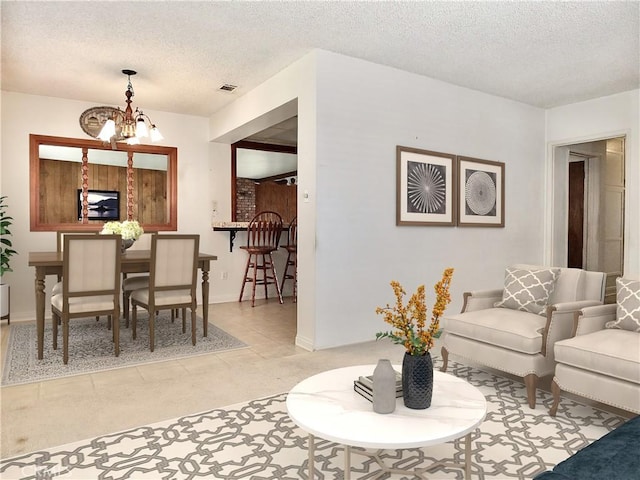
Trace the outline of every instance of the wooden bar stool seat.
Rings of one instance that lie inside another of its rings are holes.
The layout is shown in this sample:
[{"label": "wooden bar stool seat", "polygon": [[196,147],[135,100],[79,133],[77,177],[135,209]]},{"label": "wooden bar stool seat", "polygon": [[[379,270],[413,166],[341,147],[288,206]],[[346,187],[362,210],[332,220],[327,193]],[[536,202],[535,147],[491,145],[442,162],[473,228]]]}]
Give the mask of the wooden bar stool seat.
[{"label": "wooden bar stool seat", "polygon": [[246,251],[248,255],[241,291],[238,302],[242,301],[247,281],[252,283],[252,308],[255,304],[255,297],[256,285],[264,285],[265,298],[268,298],[268,285],[275,285],[279,301],[282,305],[283,301],[272,253],[278,249],[282,226],[282,218],[278,213],[271,211],[264,211],[257,214],[250,222],[247,229],[247,244],[240,247]]}]

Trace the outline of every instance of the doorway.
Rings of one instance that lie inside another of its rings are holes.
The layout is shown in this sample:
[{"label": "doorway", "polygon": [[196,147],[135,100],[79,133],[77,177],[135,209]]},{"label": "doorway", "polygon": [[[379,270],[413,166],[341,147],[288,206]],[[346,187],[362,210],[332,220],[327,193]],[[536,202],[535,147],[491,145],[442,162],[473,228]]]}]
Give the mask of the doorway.
[{"label": "doorway", "polygon": [[573,160],[576,156],[571,154],[569,164],[568,193],[569,197],[568,206],[568,237],[567,260],[567,266],[571,268],[578,268],[582,269],[584,264],[584,254],[585,200],[585,162],[583,159]]},{"label": "doorway", "polygon": [[604,271],[607,277],[605,297],[605,302],[615,302],[615,279],[623,274],[624,253],[625,147],[625,137],[615,137],[601,140],[555,147],[554,156],[554,169],[557,173],[555,183],[556,198],[554,220],[554,245],[554,265],[562,265],[594,271]]}]

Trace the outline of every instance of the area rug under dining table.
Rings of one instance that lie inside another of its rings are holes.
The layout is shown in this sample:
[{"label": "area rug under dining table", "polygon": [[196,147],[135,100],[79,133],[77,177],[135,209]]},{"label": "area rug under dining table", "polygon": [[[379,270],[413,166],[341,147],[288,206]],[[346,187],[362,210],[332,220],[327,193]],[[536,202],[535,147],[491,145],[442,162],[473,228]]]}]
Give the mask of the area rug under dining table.
[{"label": "area rug under dining table", "polygon": [[72,320],[70,324],[69,361],[67,365],[62,364],[62,334],[60,328],[58,334],[58,350],[52,350],[52,329],[49,321],[45,327],[44,354],[43,360],[37,360],[36,324],[32,322],[16,323],[11,324],[5,355],[1,386],[20,384],[162,361],[247,347],[245,343],[209,322],[208,336],[203,338],[202,319],[198,316],[196,326],[196,346],[191,344],[190,316],[187,312],[187,332],[182,334],[181,317],[172,323],[170,319],[170,313],[165,311],[159,314],[155,324],[156,347],[152,353],[149,347],[148,322],[146,313],[138,315],[137,340],[133,341],[130,329],[125,328],[122,319],[120,329],[120,355],[115,357],[111,331],[107,329],[105,316],[98,321],[94,318]]},{"label": "area rug under dining table", "polygon": [[[50,478],[73,479],[169,479],[176,480],[202,478],[232,480],[308,480],[307,434],[293,423],[286,411],[286,392],[220,409],[216,409],[17,456],[0,461],[0,477],[4,479],[29,479]],[[472,437],[472,479],[477,480],[530,479],[555,465],[625,422],[625,418],[563,397],[556,417],[550,417],[547,410],[553,399],[548,392],[539,392],[537,409],[527,407],[526,389],[522,383],[450,361],[449,372],[468,381],[481,390],[487,400],[488,410],[486,419]],[[456,440],[435,447],[385,451],[380,455],[388,465],[397,468],[418,468],[440,460],[453,460],[460,462],[464,454],[464,442]],[[316,480],[343,479],[344,447],[316,437]],[[383,473],[372,459],[355,454],[351,457],[353,480],[399,479]],[[463,479],[463,470],[439,465],[426,475],[432,480]]]}]

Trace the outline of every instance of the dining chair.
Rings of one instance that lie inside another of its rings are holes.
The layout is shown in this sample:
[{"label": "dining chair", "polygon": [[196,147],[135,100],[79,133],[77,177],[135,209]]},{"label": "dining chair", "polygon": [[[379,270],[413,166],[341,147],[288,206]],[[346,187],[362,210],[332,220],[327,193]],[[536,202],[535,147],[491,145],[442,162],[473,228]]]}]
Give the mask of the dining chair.
[{"label": "dining chair", "polygon": [[[64,238],[69,235],[80,235],[97,234],[97,232],[93,232],[77,230],[57,230],[56,233],[56,252],[64,252]],[[58,275],[57,278],[58,282],[53,286],[52,291],[52,295],[54,295],[61,292],[62,288],[62,275]]]},{"label": "dining chair", "polygon": [[[196,317],[197,299],[196,295],[199,241],[199,235],[163,234],[155,234],[151,240],[151,257],[148,287],[134,290],[130,295],[131,307],[131,317],[132,339],[137,339],[137,306],[147,310],[149,321],[149,338],[150,350],[154,352],[155,344],[155,322],[157,313],[161,310],[183,309],[182,322],[182,331],[186,333],[186,308],[191,309],[191,328],[192,344],[196,346]],[[203,328],[206,337],[206,329],[203,324]]]},{"label": "dining chair", "polygon": [[[125,320],[125,327],[129,329],[130,319],[130,296],[133,291],[143,288],[148,288],[149,282],[149,274],[147,273],[133,275],[123,274],[122,287],[122,304],[123,316]],[[132,250],[141,249],[151,249],[151,238],[156,233],[144,233],[134,244],[130,249]]]},{"label": "dining chair", "polygon": [[[53,340],[53,349],[57,350],[58,323],[61,322],[63,333],[63,363],[68,364],[69,348],[69,319],[103,315],[108,315],[115,319],[119,318],[120,273],[120,257],[121,235],[112,235],[78,234],[64,236],[62,291],[51,297]],[[119,322],[114,320],[112,331],[115,355],[119,357]]]},{"label": "dining chair", "polygon": [[[57,230],[56,233],[56,252],[64,252],[64,237],[71,235],[85,235],[98,234],[98,232],[94,232],[78,230]],[[62,275],[59,274],[57,277],[57,283],[53,285],[51,296],[58,294],[62,292]],[[108,329],[111,329],[111,323],[112,319],[109,315],[107,318],[107,325]],[[99,321],[99,316],[96,316],[96,321]]]},{"label": "dining chair", "polygon": [[[264,285],[265,298],[268,298],[268,285],[275,285],[279,301],[282,305],[283,300],[277,276],[272,254],[278,247],[283,224],[281,216],[277,213],[272,211],[264,211],[257,214],[249,223],[247,229],[247,244],[240,247],[246,251],[248,255],[241,291],[238,302],[242,301],[245,287],[247,282],[252,282],[251,306],[254,307],[256,285]],[[262,272],[262,278],[258,278],[258,271]],[[251,268],[252,274],[248,274]]]},{"label": "dining chair", "polygon": [[[293,280],[293,302],[297,303],[297,217],[294,217],[290,223],[288,231],[287,244],[282,246],[288,253],[281,284],[281,290],[284,291],[285,280]],[[292,268],[292,272],[288,274],[290,266]]]}]

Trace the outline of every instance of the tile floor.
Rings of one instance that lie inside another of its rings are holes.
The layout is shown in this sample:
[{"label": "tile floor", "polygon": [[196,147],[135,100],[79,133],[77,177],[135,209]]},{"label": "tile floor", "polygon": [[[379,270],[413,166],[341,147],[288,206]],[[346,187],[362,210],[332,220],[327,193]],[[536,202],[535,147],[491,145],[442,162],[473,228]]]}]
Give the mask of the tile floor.
[{"label": "tile floor", "polygon": [[[168,419],[286,391],[308,376],[324,370],[354,364],[373,363],[384,356],[400,363],[403,352],[389,341],[372,342],[315,352],[309,352],[294,345],[296,330],[296,306],[289,297],[283,306],[274,301],[259,301],[253,309],[248,302],[210,305],[210,321],[248,344],[249,348],[65,378],[24,385],[0,387],[1,431],[0,454],[2,458]],[[1,328],[2,351],[4,352],[10,327],[4,321]]]},{"label": "tile floor", "polygon": [[[303,379],[318,372],[343,366],[377,362],[378,358],[388,358],[397,363],[402,361],[403,350],[389,341],[376,341],[312,352],[294,346],[296,331],[296,305],[288,298],[283,306],[274,301],[258,301],[253,309],[248,301],[210,305],[210,321],[248,344],[249,348],[60,379],[0,388],[0,409],[1,431],[0,458],[8,457],[198,412],[204,411],[286,391]],[[2,353],[6,349],[9,327],[4,321],[0,330]],[[600,408],[628,417],[629,413],[598,404]],[[550,377],[541,380],[540,388],[549,392]],[[438,355],[441,348],[437,344],[433,351]]]}]

